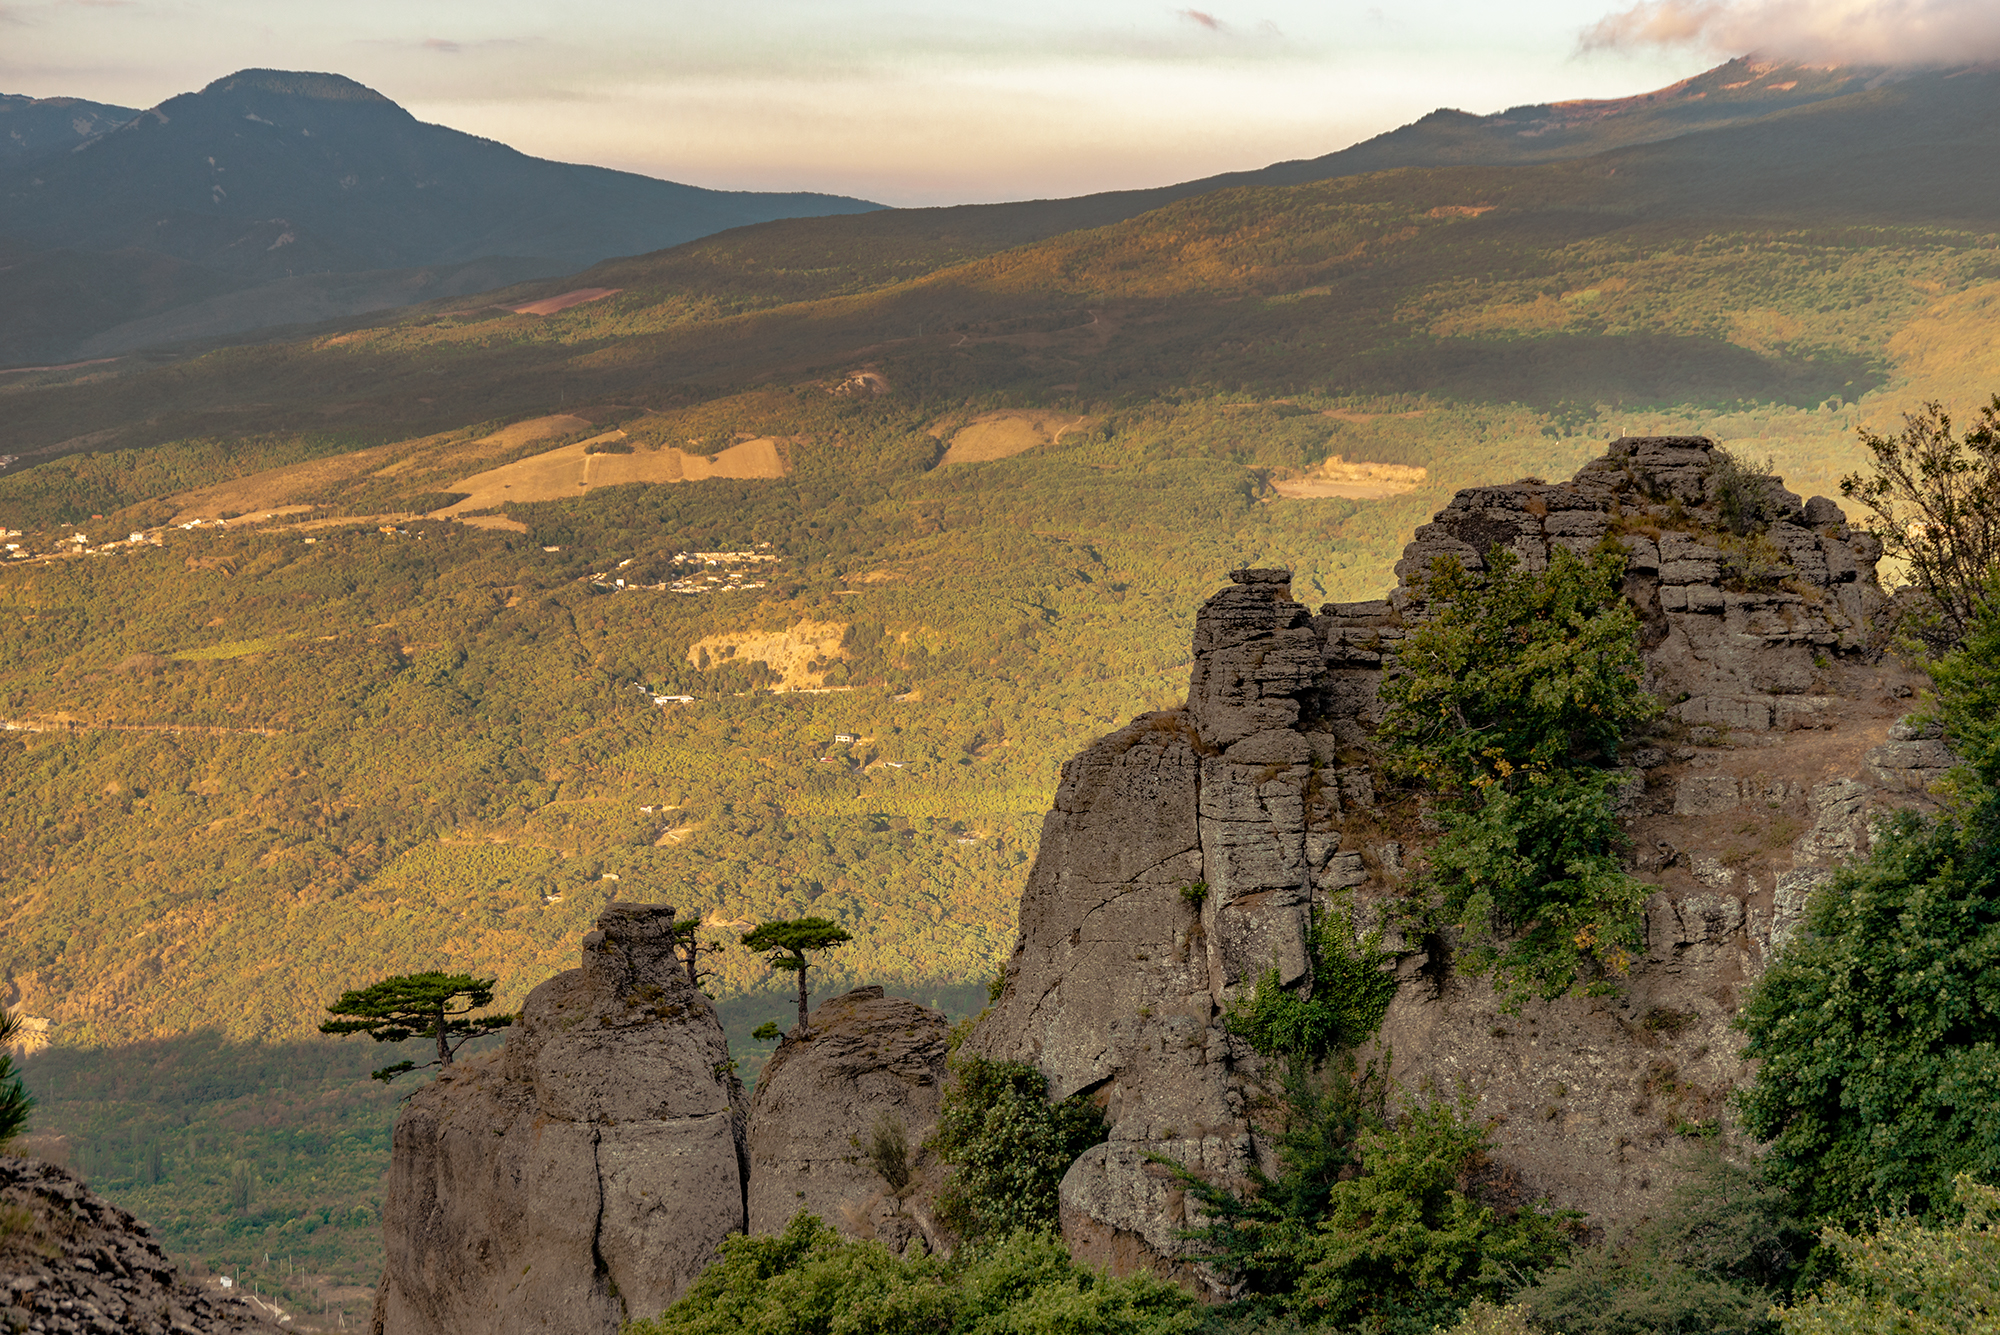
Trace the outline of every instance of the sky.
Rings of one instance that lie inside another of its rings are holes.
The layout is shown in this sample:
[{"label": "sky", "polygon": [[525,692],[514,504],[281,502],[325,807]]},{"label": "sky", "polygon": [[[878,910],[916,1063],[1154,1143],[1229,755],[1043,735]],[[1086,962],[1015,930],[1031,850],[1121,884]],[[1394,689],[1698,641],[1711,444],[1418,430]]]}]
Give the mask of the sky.
[{"label": "sky", "polygon": [[1667,85],[1741,53],[1829,62],[1953,62],[2000,55],[2000,0],[1531,0],[1519,4],[1452,0],[1199,0],[1202,9],[1136,0],[926,0],[534,0],[0,0],[0,92],[149,106],[245,67],[328,70],[360,80],[424,118],[560,160],[589,162],[716,188],[827,191],[908,206],[1056,196],[1172,182],[1331,152],[1446,106],[1485,113],[1524,103],[1623,96]]}]

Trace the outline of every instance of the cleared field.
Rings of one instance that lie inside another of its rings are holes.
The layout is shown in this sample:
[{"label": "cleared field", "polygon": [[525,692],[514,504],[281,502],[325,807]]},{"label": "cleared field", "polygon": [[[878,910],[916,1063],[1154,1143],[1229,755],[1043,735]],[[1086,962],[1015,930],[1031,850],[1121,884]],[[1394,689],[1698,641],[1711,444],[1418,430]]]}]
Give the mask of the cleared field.
[{"label": "cleared field", "polygon": [[517,314],[536,315],[550,315],[572,307],[605,298],[624,290],[617,288],[586,288],[569,291],[552,297],[506,308]]},{"label": "cleared field", "polygon": [[1346,463],[1336,454],[1302,477],[1273,479],[1272,486],[1283,497],[1291,499],[1312,499],[1335,498],[1367,500],[1382,499],[1413,491],[1426,480],[1427,470],[1422,467],[1377,463]]},{"label": "cleared field", "polygon": [[712,635],[698,641],[688,649],[688,663],[701,670],[725,661],[759,661],[781,676],[783,690],[810,690],[823,686],[824,673],[811,670],[811,663],[845,657],[841,647],[848,627],[843,623],[802,621],[785,630],[743,632]]},{"label": "cleared field", "polygon": [[589,453],[591,447],[625,440],[625,432],[612,431],[460,480],[451,487],[468,497],[429,516],[435,518],[455,518],[474,511],[491,509],[509,502],[544,501],[578,496],[593,488],[634,483],[669,483],[717,478],[766,479],[784,477],[784,466],[775,441],[767,437],[741,442],[711,458],[673,448],[638,448],[629,453]]},{"label": "cleared field", "polygon": [[171,497],[168,502],[177,507],[175,522],[216,519],[227,515],[262,514],[288,507],[293,498],[351,480],[390,461],[402,446],[389,445],[267,470]]},{"label": "cleared field", "polygon": [[1066,432],[1083,425],[1088,419],[1070,414],[1030,410],[1003,410],[984,414],[954,434],[940,465],[987,462],[1008,458],[1056,441]]},{"label": "cleared field", "polygon": [[556,414],[515,423],[494,433],[468,441],[445,435],[419,438],[261,471],[168,498],[178,509],[174,522],[219,518],[229,515],[300,513],[296,500],[369,475],[390,478],[434,462],[466,467],[536,442],[588,430],[592,424],[586,419],[566,414]]}]

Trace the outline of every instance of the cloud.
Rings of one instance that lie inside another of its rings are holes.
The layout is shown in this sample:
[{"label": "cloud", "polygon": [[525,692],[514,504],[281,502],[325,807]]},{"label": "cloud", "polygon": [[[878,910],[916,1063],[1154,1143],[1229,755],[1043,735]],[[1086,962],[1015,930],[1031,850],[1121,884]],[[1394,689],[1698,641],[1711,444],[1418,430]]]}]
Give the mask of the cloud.
[{"label": "cloud", "polygon": [[1196,9],[1189,8],[1176,11],[1180,17],[1211,31],[1222,31],[1226,25],[1212,14]]},{"label": "cloud", "polygon": [[1585,51],[1687,46],[1729,56],[1752,54],[1811,63],[1876,65],[1957,66],[2000,59],[2000,7],[1991,0],[1645,0],[1607,16],[1582,32],[1579,46]]},{"label": "cloud", "polygon": [[436,38],[426,38],[421,44],[425,49],[444,53],[461,53],[464,49],[464,44],[456,41]]}]

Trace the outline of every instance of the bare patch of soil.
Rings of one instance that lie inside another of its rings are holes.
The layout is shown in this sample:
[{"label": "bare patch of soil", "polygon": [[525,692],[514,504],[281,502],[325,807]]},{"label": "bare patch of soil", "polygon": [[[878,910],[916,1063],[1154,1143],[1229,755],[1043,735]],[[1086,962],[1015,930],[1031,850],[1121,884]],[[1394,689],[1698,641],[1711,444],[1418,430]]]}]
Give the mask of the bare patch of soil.
[{"label": "bare patch of soil", "polygon": [[543,501],[578,495],[592,488],[636,483],[668,483],[716,478],[765,479],[782,477],[786,471],[775,440],[766,436],[741,442],[711,457],[671,448],[633,450],[630,454],[589,452],[591,446],[626,439],[623,431],[611,431],[453,482],[452,490],[468,494],[465,499],[434,513],[431,518],[456,518],[474,511],[493,509],[510,501]]},{"label": "bare patch of soil", "polygon": [[550,315],[575,306],[603,299],[622,291],[623,289],[586,288],[574,290],[536,301],[508,307],[513,313],[527,315]]},{"label": "bare patch of soil", "polygon": [[688,651],[688,663],[701,669],[724,661],[759,661],[781,676],[780,691],[810,691],[823,688],[824,672],[811,670],[811,664],[845,657],[841,647],[847,628],[846,623],[802,621],[785,630],[740,632],[712,635],[694,643]]},{"label": "bare patch of soil", "polygon": [[1338,456],[1333,456],[1303,477],[1274,479],[1272,485],[1281,497],[1292,499],[1338,498],[1368,500],[1381,499],[1413,491],[1426,480],[1425,468],[1383,463],[1346,463]]},{"label": "bare patch of soil", "polygon": [[1015,456],[1042,445],[1055,443],[1066,433],[1085,425],[1090,419],[1081,416],[1044,410],[1004,410],[983,414],[955,433],[939,465],[988,462]]}]

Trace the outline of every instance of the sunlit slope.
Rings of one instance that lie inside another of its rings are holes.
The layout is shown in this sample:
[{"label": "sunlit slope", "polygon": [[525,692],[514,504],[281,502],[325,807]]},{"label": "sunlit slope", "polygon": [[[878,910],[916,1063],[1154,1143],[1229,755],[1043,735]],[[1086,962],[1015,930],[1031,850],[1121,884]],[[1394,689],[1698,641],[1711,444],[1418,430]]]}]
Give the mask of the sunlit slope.
[{"label": "sunlit slope", "polygon": [[[1292,565],[1306,600],[1377,594],[1407,533],[1459,486],[1525,475],[1565,476],[1618,431],[1707,431],[1819,493],[1854,463],[1853,433],[1930,394],[1960,403],[2000,382],[1990,325],[2000,267],[1982,183],[1953,166],[1991,148],[1971,77],[1900,82],[1782,112],[1774,140],[1733,128],[1546,166],[1410,169],[1292,187],[1235,188],[990,253],[948,229],[900,253],[860,218],[771,226],[601,268],[589,281],[616,294],[537,317],[478,303],[175,363],[0,379],[11,466],[0,478],[0,522],[45,540],[62,520],[102,533],[298,507],[257,531],[167,530],[163,549],[0,568],[0,701],[25,731],[0,739],[3,975],[72,1042],[211,1022],[241,1034],[302,1032],[327,986],[434,963],[502,976],[511,997],[565,960],[596,905],[611,895],[674,899],[728,924],[813,910],[857,932],[828,982],[977,978],[1001,948],[1058,766],[1080,738],[1181,693],[1188,613],[1233,564]],[[1395,468],[1407,489],[1373,500],[1306,499],[1331,460]],[[684,595],[678,551],[775,555]],[[596,443],[626,447],[620,485],[553,493]],[[967,427],[1044,422],[1024,449],[976,447],[943,464]],[[687,481],[687,466],[758,442],[762,476]],[[822,656],[778,666],[747,651],[788,638]],[[743,955],[724,965],[727,994],[759,986],[760,965]],[[1883,169],[1866,183],[1838,176],[1838,152]],[[504,496],[518,465],[541,500]],[[410,519],[446,511],[509,529]]]}]

